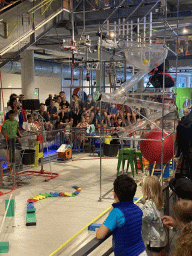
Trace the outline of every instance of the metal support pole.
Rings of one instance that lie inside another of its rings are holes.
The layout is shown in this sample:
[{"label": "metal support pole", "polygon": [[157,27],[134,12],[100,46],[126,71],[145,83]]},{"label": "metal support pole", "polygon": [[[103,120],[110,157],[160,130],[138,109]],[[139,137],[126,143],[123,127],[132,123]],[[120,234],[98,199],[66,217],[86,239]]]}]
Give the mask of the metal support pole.
[{"label": "metal support pole", "polygon": [[140,31],[139,18],[137,20],[137,42],[140,42],[140,34],[139,36]]},{"label": "metal support pole", "polygon": [[[162,148],[161,165],[161,176],[162,174],[161,184],[163,187],[163,168],[164,170],[163,166],[164,162],[163,164],[163,148],[164,140],[163,136],[164,126],[163,122],[164,116],[164,105],[165,89],[165,61],[164,59],[163,72],[163,86],[162,103],[162,109],[163,107],[162,112]],[[164,45],[166,45],[166,28],[167,12],[167,0],[165,0],[165,13],[164,22],[165,30],[164,41]],[[152,30],[152,15],[150,12],[150,22],[151,28],[150,26],[150,31]],[[151,39],[151,34],[152,36],[151,31],[150,34],[150,42],[151,40],[150,44],[152,42]]]},{"label": "metal support pole", "polygon": [[126,27],[125,22],[125,18],[123,18],[123,31],[122,29],[123,33],[123,38],[125,38],[125,25]]},{"label": "metal support pole", "polygon": [[124,81],[122,82],[126,82],[126,57],[124,60]]},{"label": "metal support pole", "polygon": [[144,21],[143,34],[143,41],[145,44],[146,40],[146,17],[144,17]]},{"label": "metal support pole", "polygon": [[62,92],[63,84],[63,64],[61,62],[61,90]]},{"label": "metal support pole", "polygon": [[118,34],[120,37],[121,33],[121,19],[118,19]]},{"label": "metal support pole", "polygon": [[114,21],[114,34],[115,32],[114,42],[116,42],[116,21]]},{"label": "metal support pole", "polygon": [[127,41],[129,38],[129,22],[127,22],[127,31],[126,29],[127,37]]},{"label": "metal support pole", "polygon": [[149,38],[150,45],[152,42],[152,12],[150,12],[150,26],[149,31],[150,29],[149,33],[150,31]]},{"label": "metal support pole", "polygon": [[133,40],[133,20],[131,20],[131,43]]},{"label": "metal support pole", "polygon": [[[102,197],[102,160],[101,145],[102,141],[101,134],[101,127],[100,129],[100,196],[99,201],[101,201]],[[101,100],[100,102],[100,114],[101,112]]]},{"label": "metal support pole", "polygon": [[107,36],[109,36],[109,20],[107,20]]}]

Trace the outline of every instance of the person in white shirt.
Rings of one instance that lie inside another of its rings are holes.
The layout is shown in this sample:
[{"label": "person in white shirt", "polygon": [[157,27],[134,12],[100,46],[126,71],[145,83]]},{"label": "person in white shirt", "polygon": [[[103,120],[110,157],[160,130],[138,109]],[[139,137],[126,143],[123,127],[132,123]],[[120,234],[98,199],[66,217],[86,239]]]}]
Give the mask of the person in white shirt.
[{"label": "person in white shirt", "polygon": [[37,125],[35,125],[34,120],[32,115],[27,115],[27,120],[28,120],[26,124],[25,129],[27,132],[35,133],[39,131],[39,127],[38,129]]}]

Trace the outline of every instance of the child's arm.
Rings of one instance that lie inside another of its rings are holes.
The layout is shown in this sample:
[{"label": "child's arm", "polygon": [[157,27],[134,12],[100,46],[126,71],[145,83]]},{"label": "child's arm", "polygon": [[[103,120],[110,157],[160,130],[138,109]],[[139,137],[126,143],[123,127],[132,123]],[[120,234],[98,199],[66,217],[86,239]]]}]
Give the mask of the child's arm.
[{"label": "child's arm", "polygon": [[17,128],[17,133],[20,138],[23,136],[21,134],[19,128]]},{"label": "child's arm", "polygon": [[[118,225],[119,217],[119,213],[117,209],[113,209],[112,207],[112,209],[109,214],[109,215],[99,229],[97,230],[96,235],[97,239],[104,239],[106,235],[107,235],[115,229]],[[121,214],[121,211],[120,212]]]},{"label": "child's arm", "polygon": [[146,221],[147,222],[151,222],[153,220],[154,216],[153,208],[151,206],[149,202],[146,202],[142,207],[141,205],[141,209],[143,212],[142,220]]},{"label": "child's arm", "polygon": [[110,233],[111,232],[109,228],[107,228],[103,223],[100,228],[97,230],[96,235],[97,239],[104,239],[106,235]]},{"label": "child's arm", "polygon": [[[2,127],[2,132],[1,130],[2,135],[6,138],[6,131],[4,127]],[[10,139],[9,135],[8,137],[7,135],[7,139]]]}]

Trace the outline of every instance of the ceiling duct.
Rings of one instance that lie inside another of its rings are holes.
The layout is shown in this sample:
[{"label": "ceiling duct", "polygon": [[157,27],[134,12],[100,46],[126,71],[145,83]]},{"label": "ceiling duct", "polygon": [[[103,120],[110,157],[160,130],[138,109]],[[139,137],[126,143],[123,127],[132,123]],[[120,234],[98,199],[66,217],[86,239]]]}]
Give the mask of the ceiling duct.
[{"label": "ceiling duct", "polygon": [[[61,64],[58,63],[45,61],[35,60],[35,76],[50,77],[57,77],[61,76]],[[4,73],[17,74],[21,74],[21,63],[19,62],[9,62],[1,68],[1,72]],[[71,79],[71,66],[69,65],[63,64],[63,78],[66,79]],[[74,70],[73,77],[75,80],[79,79],[79,72],[80,68],[75,66]],[[120,70],[116,72],[117,76],[117,80],[121,80],[123,74]],[[87,69],[84,68],[83,73],[83,79],[86,80],[87,78]],[[97,79],[96,78],[96,71],[93,71],[93,80]],[[131,78],[131,73],[127,74],[127,79]]]}]

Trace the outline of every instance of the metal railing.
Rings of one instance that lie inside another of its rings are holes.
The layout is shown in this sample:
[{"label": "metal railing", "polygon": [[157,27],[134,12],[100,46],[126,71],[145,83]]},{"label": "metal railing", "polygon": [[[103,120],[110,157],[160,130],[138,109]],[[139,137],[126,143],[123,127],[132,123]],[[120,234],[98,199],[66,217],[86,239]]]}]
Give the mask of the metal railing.
[{"label": "metal railing", "polygon": [[[72,255],[73,256],[87,256],[97,248],[110,237],[111,237],[112,233],[109,233],[104,239],[100,240],[99,241],[96,237],[94,238],[84,246]],[[176,199],[175,195],[173,192],[170,196],[169,191],[169,184],[164,184],[166,185],[163,185],[162,189],[165,202],[164,207],[164,215],[170,215],[172,207],[172,204],[175,203]],[[170,229],[166,228],[166,232],[168,237],[168,243],[165,249],[165,251],[169,252],[170,248],[170,237],[169,230]],[[103,254],[102,255],[102,256],[106,256],[111,255],[112,252],[113,254],[113,248],[111,247]]]}]

